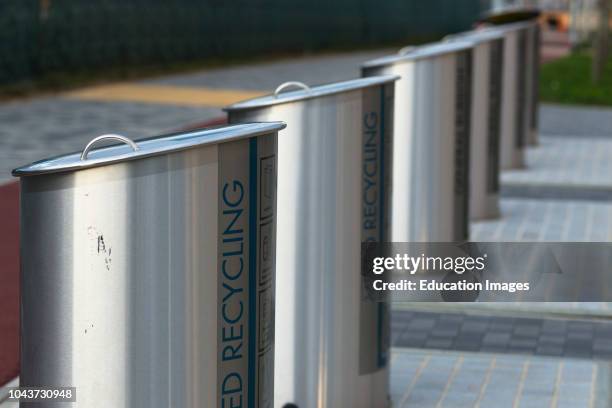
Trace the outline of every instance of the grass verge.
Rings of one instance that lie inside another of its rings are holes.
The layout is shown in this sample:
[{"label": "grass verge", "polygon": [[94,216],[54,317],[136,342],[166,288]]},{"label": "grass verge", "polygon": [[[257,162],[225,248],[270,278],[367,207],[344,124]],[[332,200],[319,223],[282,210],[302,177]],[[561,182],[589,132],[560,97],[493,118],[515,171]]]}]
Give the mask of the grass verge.
[{"label": "grass verge", "polygon": [[608,60],[601,82],[597,84],[593,83],[591,76],[591,68],[592,58],[589,52],[582,51],[543,65],[541,69],[540,88],[540,101],[560,104],[587,105],[597,105],[612,106],[612,59]]}]

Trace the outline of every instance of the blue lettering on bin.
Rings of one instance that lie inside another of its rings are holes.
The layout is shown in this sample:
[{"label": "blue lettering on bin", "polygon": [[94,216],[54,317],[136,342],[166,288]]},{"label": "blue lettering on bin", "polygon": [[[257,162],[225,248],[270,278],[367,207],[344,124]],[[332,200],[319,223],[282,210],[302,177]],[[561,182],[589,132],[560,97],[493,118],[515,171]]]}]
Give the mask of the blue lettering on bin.
[{"label": "blue lettering on bin", "polygon": [[369,231],[365,241],[377,241],[377,235],[379,216],[378,200],[379,196],[378,192],[379,186],[379,134],[378,130],[379,118],[377,112],[369,112],[364,115],[363,120],[364,133],[363,144],[363,167],[362,172],[363,176],[362,207],[362,213],[363,231]]},{"label": "blue lettering on bin", "polygon": [[[244,358],[244,321],[245,317],[244,308],[246,301],[246,293],[240,278],[244,271],[245,262],[244,258],[245,232],[242,226],[245,209],[244,204],[245,190],[243,184],[236,180],[223,186],[222,195],[223,207],[222,211],[224,223],[223,227],[221,248],[222,258],[221,263],[222,295],[221,314],[222,318],[221,337],[221,361],[238,361]],[[242,374],[234,371],[225,375],[221,382],[221,406],[229,408],[242,408],[244,394]]]},{"label": "blue lettering on bin", "polygon": [[243,393],[243,389],[242,378],[238,373],[229,373],[224,379],[222,383],[222,395],[221,406],[224,408],[242,408]]}]

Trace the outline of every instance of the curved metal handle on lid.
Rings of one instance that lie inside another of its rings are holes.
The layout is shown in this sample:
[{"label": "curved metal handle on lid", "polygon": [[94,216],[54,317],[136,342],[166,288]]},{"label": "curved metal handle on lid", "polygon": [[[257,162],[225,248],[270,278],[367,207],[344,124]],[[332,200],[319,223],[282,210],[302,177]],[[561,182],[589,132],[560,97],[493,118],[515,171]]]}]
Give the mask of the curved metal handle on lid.
[{"label": "curved metal handle on lid", "polygon": [[124,143],[130,146],[134,151],[138,151],[139,149],[138,145],[134,142],[128,138],[120,135],[112,134],[106,134],[97,137],[91,140],[86,146],[83,151],[81,155],[80,160],[86,160],[89,153],[93,146],[100,141],[105,140],[116,140]]},{"label": "curved metal handle on lid", "polygon": [[403,55],[408,53],[417,47],[413,46],[406,46],[402,48],[398,51],[399,56],[400,55]]},{"label": "curved metal handle on lid", "polygon": [[274,92],[274,97],[278,97],[281,92],[287,88],[292,87],[297,87],[303,89],[301,90],[309,91],[312,89],[307,85],[301,82],[295,81],[290,81],[284,83],[277,87],[275,91]]}]

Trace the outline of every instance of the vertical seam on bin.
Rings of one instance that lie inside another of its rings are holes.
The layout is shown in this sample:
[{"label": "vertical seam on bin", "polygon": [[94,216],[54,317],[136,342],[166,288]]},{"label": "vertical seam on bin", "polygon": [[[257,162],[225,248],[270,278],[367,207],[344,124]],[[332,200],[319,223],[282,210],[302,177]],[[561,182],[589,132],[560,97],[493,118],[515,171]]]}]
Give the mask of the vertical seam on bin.
[{"label": "vertical seam on bin", "polygon": [[381,139],[380,146],[380,172],[379,195],[379,204],[380,208],[379,217],[379,242],[383,242],[384,235],[384,197],[385,175],[384,167],[385,153],[385,89],[385,85],[381,86],[380,119],[380,135]]},{"label": "vertical seam on bin", "polygon": [[[384,141],[385,137],[385,91],[386,85],[382,84],[380,91],[380,95],[381,99],[380,104],[380,150],[379,175],[380,179],[379,184],[379,243],[384,242],[384,193],[385,183],[384,160],[385,158],[384,153],[385,145]],[[385,366],[386,362],[385,350],[383,348],[383,327],[382,327],[384,315],[384,303],[377,303],[378,319],[377,329],[378,339],[377,345],[378,349],[378,367],[380,368]]]},{"label": "vertical seam on bin", "polygon": [[255,386],[256,378],[255,374],[256,350],[256,339],[257,335],[256,328],[256,293],[256,284],[257,264],[256,260],[257,244],[257,222],[256,218],[257,212],[257,139],[258,138],[254,137],[249,140],[249,192],[250,196],[249,201],[249,343],[248,348],[249,352],[248,363],[248,407],[253,408],[256,406],[255,401]]}]

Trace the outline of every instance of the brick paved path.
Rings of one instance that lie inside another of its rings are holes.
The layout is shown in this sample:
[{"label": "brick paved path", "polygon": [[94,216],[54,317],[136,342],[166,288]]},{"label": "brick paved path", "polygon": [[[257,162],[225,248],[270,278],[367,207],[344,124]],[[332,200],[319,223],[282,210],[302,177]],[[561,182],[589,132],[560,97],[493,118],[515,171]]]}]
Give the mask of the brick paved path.
[{"label": "brick paved path", "polygon": [[573,137],[568,136],[560,137],[546,137],[540,137],[540,145],[527,150],[527,161],[529,165],[528,170],[513,170],[502,173],[502,182],[506,184],[524,184],[606,188],[612,192],[612,137],[601,138],[583,137],[585,136]]},{"label": "brick paved path", "polygon": [[391,394],[394,408],[401,407],[430,408],[461,408],[466,407],[500,408],[504,407],[515,408],[583,408],[608,406],[608,397],[609,366],[598,362],[526,356],[480,353],[438,352],[409,349],[395,349],[392,356],[391,385]]},{"label": "brick paved path", "polygon": [[612,360],[612,321],[605,319],[592,320],[580,319],[564,319],[552,317],[515,317],[486,314],[440,313],[417,311],[395,311],[392,320],[392,346],[400,348],[423,348],[461,351],[522,354],[601,360]]}]

